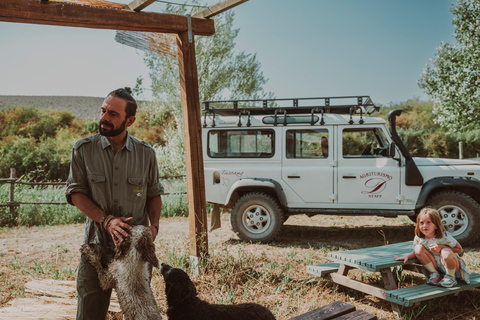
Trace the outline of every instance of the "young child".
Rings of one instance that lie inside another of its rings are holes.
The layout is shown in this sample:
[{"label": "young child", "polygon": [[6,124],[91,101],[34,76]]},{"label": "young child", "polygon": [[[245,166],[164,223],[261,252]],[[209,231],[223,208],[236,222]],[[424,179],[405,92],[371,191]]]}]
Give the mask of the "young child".
[{"label": "young child", "polygon": [[[399,261],[403,260],[405,264],[410,259],[417,258],[426,270],[430,272],[429,278],[427,283],[434,285],[438,284],[444,287],[451,287],[457,284],[456,278],[463,279],[466,283],[470,283],[470,273],[467,268],[465,262],[457,255],[463,251],[463,249],[456,239],[448,235],[441,221],[440,215],[436,209],[430,208],[423,208],[418,216],[415,229],[414,250],[410,253],[400,257],[395,256],[394,260]],[[444,274],[442,280],[440,274]]]}]

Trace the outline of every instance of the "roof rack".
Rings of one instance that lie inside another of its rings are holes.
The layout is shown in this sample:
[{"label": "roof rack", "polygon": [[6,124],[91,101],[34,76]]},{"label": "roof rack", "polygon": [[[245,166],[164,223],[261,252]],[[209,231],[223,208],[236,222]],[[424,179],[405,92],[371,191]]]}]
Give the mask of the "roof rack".
[{"label": "roof rack", "polygon": [[268,99],[250,100],[203,101],[205,114],[210,113],[217,115],[239,115],[243,114],[254,115],[265,115],[282,113],[283,114],[299,114],[319,112],[325,113],[344,114],[355,114],[358,110],[361,114],[366,114],[370,115],[379,110],[379,107],[374,105],[369,96],[342,96],[338,97],[297,98]]}]

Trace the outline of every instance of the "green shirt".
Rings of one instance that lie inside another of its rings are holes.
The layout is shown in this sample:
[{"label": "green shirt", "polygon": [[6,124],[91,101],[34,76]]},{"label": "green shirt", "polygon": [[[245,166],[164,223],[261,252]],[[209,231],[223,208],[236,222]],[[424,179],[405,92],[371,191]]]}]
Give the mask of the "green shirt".
[{"label": "green shirt", "polygon": [[[80,140],[73,146],[69,177],[67,181],[66,192],[67,201],[71,204],[71,194],[79,192],[89,196],[97,206],[107,213],[117,217],[133,217],[131,224],[149,226],[149,219],[146,204],[149,199],[164,194],[164,189],[159,180],[158,166],[154,149],[146,143],[127,134],[127,139],[125,144],[115,155],[107,137],[97,134]],[[100,245],[113,248],[113,241],[107,231],[98,223],[87,217],[84,243]]]}]

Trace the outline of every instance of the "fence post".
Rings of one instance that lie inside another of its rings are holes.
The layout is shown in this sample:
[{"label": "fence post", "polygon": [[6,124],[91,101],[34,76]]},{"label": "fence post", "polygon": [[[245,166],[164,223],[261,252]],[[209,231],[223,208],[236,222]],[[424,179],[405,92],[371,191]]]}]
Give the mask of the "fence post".
[{"label": "fence post", "polygon": [[459,143],[459,159],[463,159],[463,143],[461,140]]},{"label": "fence post", "polygon": [[16,216],[15,213],[14,196],[15,180],[12,180],[16,178],[16,169],[14,168],[10,168],[10,179],[13,179],[8,183],[10,183],[9,202],[10,206],[9,207],[10,216],[12,220],[13,223],[14,221]]}]

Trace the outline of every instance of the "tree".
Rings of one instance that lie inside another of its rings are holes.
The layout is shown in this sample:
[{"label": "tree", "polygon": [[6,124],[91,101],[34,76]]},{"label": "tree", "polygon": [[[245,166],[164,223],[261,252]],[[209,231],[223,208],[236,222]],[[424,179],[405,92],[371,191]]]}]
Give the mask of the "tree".
[{"label": "tree", "polygon": [[450,10],[456,16],[453,20],[457,44],[451,44],[442,42],[435,56],[431,61],[433,66],[427,64],[418,82],[419,86],[424,89],[426,93],[437,99],[434,110],[436,121],[451,132],[456,132],[477,129],[480,121],[480,2],[476,0],[460,0],[457,5]]},{"label": "tree", "polygon": [[[259,99],[267,97],[273,97],[271,93],[264,93],[263,86],[267,81],[260,69],[261,65],[255,54],[250,54],[243,52],[235,53],[235,40],[240,30],[233,27],[235,13],[230,10],[215,17],[215,35],[208,37],[195,37],[197,71],[198,69],[199,93],[200,101],[228,99]],[[170,122],[175,124],[167,129],[167,143],[162,146],[156,146],[157,157],[162,175],[176,175],[185,173],[184,148],[180,94],[178,62],[176,57],[154,53],[147,53],[144,60],[150,70],[151,87],[154,101],[145,105],[149,120],[160,125],[166,125],[158,122],[169,114]],[[187,11],[186,6],[167,5],[166,13],[181,15],[186,15]],[[139,78],[134,90],[138,96],[142,93],[143,79]],[[192,15],[203,9],[195,6],[190,13]],[[200,1],[194,0],[194,4],[198,5]]]},{"label": "tree", "polygon": [[[243,51],[238,53],[235,52],[235,40],[240,30],[233,27],[235,13],[230,10],[215,17],[215,34],[210,37],[195,37],[199,90],[200,101],[227,99],[260,99],[268,95],[263,91],[263,86],[267,81],[260,69],[261,65],[255,54],[248,54]],[[160,55],[153,53],[148,53],[144,59],[150,70],[149,76],[152,82],[152,90],[154,99],[163,104],[170,105],[179,111],[180,107],[180,96],[178,63],[175,57]],[[186,6],[167,5],[165,12],[184,16],[187,12]],[[189,14],[193,14],[202,8],[194,7]],[[200,1],[192,1],[198,5]],[[140,85],[143,79],[139,79]]]}]

